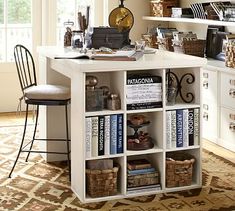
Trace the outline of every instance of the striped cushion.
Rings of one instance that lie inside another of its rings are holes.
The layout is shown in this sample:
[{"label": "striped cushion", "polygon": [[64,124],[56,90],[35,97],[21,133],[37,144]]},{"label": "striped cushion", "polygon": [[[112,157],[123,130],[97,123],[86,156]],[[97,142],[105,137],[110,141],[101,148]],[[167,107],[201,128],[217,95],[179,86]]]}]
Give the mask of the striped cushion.
[{"label": "striped cushion", "polygon": [[67,87],[62,86],[58,85],[36,85],[38,86],[33,86],[26,89],[24,93],[25,93],[25,97],[29,99],[42,100],[66,100],[70,99],[70,89]]}]

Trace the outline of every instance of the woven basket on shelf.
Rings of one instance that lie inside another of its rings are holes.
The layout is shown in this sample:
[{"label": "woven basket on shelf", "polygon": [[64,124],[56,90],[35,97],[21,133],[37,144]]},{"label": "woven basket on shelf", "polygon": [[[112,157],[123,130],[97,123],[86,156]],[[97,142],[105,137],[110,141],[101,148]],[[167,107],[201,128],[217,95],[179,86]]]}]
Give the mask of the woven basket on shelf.
[{"label": "woven basket on shelf", "polygon": [[117,178],[118,174],[119,166],[116,165],[114,168],[105,170],[96,170],[86,169],[86,176],[87,192],[89,196],[94,197],[101,197],[115,195],[117,192]]},{"label": "woven basket on shelf", "polygon": [[150,1],[150,14],[151,16],[164,17],[171,17],[172,13],[172,7],[178,7],[179,5],[179,1],[177,0],[154,0]]},{"label": "woven basket on shelf", "polygon": [[195,158],[191,155],[187,153],[179,152],[181,153],[176,153],[168,154],[167,157],[168,158],[166,161],[166,187],[170,188],[172,187],[187,186],[191,185],[192,181],[193,167],[194,162],[195,164]]},{"label": "woven basket on shelf", "polygon": [[231,68],[235,68],[235,43],[231,42],[230,42],[226,44],[226,48],[225,59],[225,64],[226,66]]},{"label": "woven basket on shelf", "polygon": [[198,39],[196,40],[192,40],[174,41],[173,39],[173,43],[174,51],[178,53],[182,53],[195,56],[204,57],[205,46],[206,42],[205,40]]},{"label": "woven basket on shelf", "polygon": [[172,51],[173,53],[174,49],[172,45],[172,38],[168,37],[166,38],[157,38],[158,48],[161,50],[163,50]]}]

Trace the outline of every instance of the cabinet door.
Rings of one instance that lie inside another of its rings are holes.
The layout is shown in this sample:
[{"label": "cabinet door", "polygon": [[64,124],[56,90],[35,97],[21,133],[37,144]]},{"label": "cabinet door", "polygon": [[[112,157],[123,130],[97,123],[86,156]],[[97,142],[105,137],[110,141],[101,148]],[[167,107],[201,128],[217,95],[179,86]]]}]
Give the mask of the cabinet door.
[{"label": "cabinet door", "polygon": [[235,110],[224,108],[222,106],[221,111],[221,126],[220,124],[221,130],[221,134],[220,145],[224,146],[224,147],[229,149],[233,151],[235,151]]},{"label": "cabinet door", "polygon": [[202,88],[202,99],[204,100],[208,100],[212,101],[217,102],[217,72],[211,71],[204,69],[203,70]]},{"label": "cabinet door", "polygon": [[235,75],[228,74],[224,73],[221,73],[221,86],[220,90],[221,96],[221,105],[227,107],[231,107],[229,108],[235,109]]},{"label": "cabinet door", "polygon": [[218,113],[217,104],[214,102],[206,101],[208,102],[203,102],[202,107],[202,137],[206,139],[215,143],[217,142],[218,132],[218,120],[217,122]]}]

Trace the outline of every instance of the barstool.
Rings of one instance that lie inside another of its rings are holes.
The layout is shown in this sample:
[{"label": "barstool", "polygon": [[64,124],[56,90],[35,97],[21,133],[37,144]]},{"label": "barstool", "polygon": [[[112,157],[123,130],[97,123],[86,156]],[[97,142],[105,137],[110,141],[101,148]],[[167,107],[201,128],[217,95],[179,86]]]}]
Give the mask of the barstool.
[{"label": "barstool", "polygon": [[[22,45],[16,45],[14,49],[14,57],[17,71],[21,87],[23,94],[22,98],[26,104],[26,111],[24,128],[23,132],[22,139],[16,159],[12,168],[10,172],[9,177],[10,178],[19,158],[21,152],[27,152],[26,163],[29,157],[30,153],[42,153],[59,154],[63,154],[67,155],[67,159],[69,171],[69,179],[71,179],[70,153],[69,141],[68,116],[68,106],[70,103],[70,89],[66,87],[58,85],[37,85],[36,76],[35,65],[34,60],[32,55],[28,49]],[[65,121],[66,139],[44,139],[36,138],[36,133],[38,121],[39,110],[39,106],[64,106],[65,110]],[[41,151],[32,149],[34,141],[54,141],[55,143],[58,141],[66,141],[66,152],[48,151]],[[28,113],[29,109],[29,105],[36,105],[36,114],[35,123],[32,140],[25,144],[25,136],[27,127]],[[30,149],[26,149],[27,146]]]}]

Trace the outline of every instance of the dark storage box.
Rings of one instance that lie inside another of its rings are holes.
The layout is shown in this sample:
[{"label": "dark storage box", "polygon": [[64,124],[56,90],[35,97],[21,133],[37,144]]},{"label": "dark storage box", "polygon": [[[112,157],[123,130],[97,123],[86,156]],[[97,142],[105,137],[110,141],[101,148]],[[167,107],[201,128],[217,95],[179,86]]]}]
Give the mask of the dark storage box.
[{"label": "dark storage box", "polygon": [[117,28],[109,27],[95,27],[92,36],[92,47],[97,49],[101,47],[106,47],[114,49],[119,49],[126,45],[130,44],[128,36],[130,34],[127,32],[119,32]]}]

